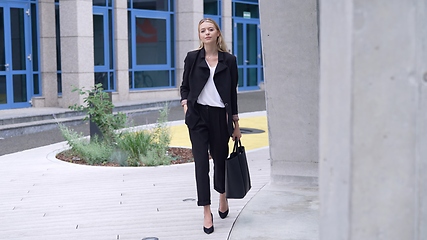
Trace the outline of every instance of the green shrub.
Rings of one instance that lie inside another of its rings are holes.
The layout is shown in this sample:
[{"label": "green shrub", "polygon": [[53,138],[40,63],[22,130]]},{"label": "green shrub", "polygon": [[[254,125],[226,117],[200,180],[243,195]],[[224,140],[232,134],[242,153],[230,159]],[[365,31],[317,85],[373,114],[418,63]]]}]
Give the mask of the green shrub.
[{"label": "green shrub", "polygon": [[139,166],[139,161],[140,155],[147,155],[148,150],[152,147],[152,143],[153,137],[147,129],[142,131],[134,132],[123,132],[117,140],[117,144],[118,148],[125,152],[128,157],[128,161],[127,165],[132,166]]},{"label": "green shrub", "polygon": [[95,123],[99,128],[102,134],[103,140],[112,143],[115,139],[117,135],[115,130],[125,127],[127,119],[126,115],[122,113],[113,114],[112,109],[113,111],[114,106],[111,101],[107,92],[104,92],[101,83],[94,86],[91,90],[87,90],[74,88],[72,92],[78,91],[80,95],[84,95],[84,105],[79,105],[75,104],[69,107],[71,109],[77,111],[82,111],[86,112],[86,116],[84,118],[85,121],[91,121]]},{"label": "green shrub", "polygon": [[60,129],[63,136],[71,148],[71,152],[91,165],[98,165],[107,163],[113,151],[113,147],[105,142],[96,140],[92,141],[89,141],[80,134],[60,124]]},{"label": "green shrub", "polygon": [[128,158],[129,158],[127,153],[119,149],[115,149],[112,153],[111,157],[110,158],[110,162],[119,164],[119,166],[129,166],[128,162]]},{"label": "green shrub", "polygon": [[158,148],[153,148],[148,151],[146,155],[140,155],[140,159],[139,159],[143,166],[150,166],[169,165],[171,162],[172,158],[168,155],[167,156],[167,152],[162,150]]},{"label": "green shrub", "polygon": [[163,151],[166,152],[170,144],[171,140],[170,128],[167,125],[167,121],[169,110],[168,106],[167,105],[161,110],[160,111],[160,115],[153,132],[154,138],[158,148]]},{"label": "green shrub", "polygon": [[[103,122],[104,138],[100,139],[91,139],[90,141],[74,131],[62,125],[60,127],[62,134],[71,148],[71,152],[92,165],[99,164],[104,164],[108,162],[113,162],[117,163],[121,166],[153,166],[170,164],[173,159],[167,153],[171,139],[170,129],[167,125],[168,109],[167,105],[160,111],[160,115],[155,125],[152,129],[148,129],[135,132],[125,131],[118,134],[113,129],[122,125],[110,119],[111,120]],[[93,105],[100,105],[104,106],[104,104],[92,99],[87,101],[93,102]],[[73,106],[76,110],[83,106]],[[95,94],[94,96],[100,96]]]},{"label": "green shrub", "polygon": [[153,129],[148,129],[135,132],[123,132],[117,139],[117,147],[128,154],[127,165],[132,166],[152,166],[170,164],[172,158],[166,154],[171,140],[170,129],[167,125],[168,108],[167,104],[160,112],[159,118]]},{"label": "green shrub", "polygon": [[80,150],[80,154],[81,154],[88,164],[93,165],[105,164],[109,162],[110,157],[113,151],[113,148],[109,145],[104,142],[94,141],[90,141],[89,144]]}]

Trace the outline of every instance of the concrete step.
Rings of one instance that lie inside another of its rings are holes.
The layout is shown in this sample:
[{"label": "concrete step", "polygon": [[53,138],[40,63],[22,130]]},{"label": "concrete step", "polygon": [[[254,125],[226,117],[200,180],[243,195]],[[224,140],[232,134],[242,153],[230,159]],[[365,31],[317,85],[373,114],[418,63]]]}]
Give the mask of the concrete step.
[{"label": "concrete step", "polygon": [[[0,138],[4,138],[40,132],[57,128],[59,123],[68,126],[83,124],[84,122],[85,113],[83,112],[73,111],[68,109],[56,108],[35,109],[35,108],[28,109],[20,109],[4,112],[4,114],[0,114]],[[160,111],[167,103],[169,107],[171,107],[179,105],[179,100],[163,100],[163,101],[143,103],[130,103],[117,106],[113,109],[113,113],[121,112],[131,116],[137,115],[152,111]]]}]

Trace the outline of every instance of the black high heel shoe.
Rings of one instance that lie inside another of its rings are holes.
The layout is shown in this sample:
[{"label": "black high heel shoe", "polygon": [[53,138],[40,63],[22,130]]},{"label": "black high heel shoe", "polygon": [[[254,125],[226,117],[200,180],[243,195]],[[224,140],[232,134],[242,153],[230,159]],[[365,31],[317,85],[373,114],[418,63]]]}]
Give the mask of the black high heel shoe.
[{"label": "black high heel shoe", "polygon": [[229,210],[228,208],[225,212],[221,212],[219,209],[218,211],[220,218],[223,219],[227,217],[229,212]]},{"label": "black high heel shoe", "polygon": [[[221,219],[223,219],[227,217],[229,212],[229,206],[225,212],[221,212],[218,208],[218,213]],[[227,200],[227,204],[228,206],[228,202]]]},{"label": "black high heel shoe", "polygon": [[212,226],[209,228],[207,228],[203,226],[203,229],[206,234],[210,234],[214,232],[213,217],[212,212],[211,214],[212,222]]}]

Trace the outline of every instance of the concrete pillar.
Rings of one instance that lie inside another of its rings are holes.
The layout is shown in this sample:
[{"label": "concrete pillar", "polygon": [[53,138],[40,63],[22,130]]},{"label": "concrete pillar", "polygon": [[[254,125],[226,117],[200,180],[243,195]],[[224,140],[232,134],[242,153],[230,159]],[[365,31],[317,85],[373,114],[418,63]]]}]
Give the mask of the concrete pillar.
[{"label": "concrete pillar", "polygon": [[334,0],[321,2],[320,7],[321,38],[320,133],[320,239],[327,240],[385,239],[390,240],[412,239],[416,240],[427,239],[427,74],[427,30],[424,25],[427,20],[427,2],[423,0],[390,0],[383,4],[377,1]]},{"label": "concrete pillar", "polygon": [[67,107],[74,104],[83,104],[83,97],[76,92],[72,92],[72,88],[82,88],[89,90],[94,84],[94,70],[93,35],[93,21],[92,0],[60,0],[60,18],[61,48],[62,74],[62,107]]},{"label": "concrete pillar", "polygon": [[55,0],[39,0],[39,11],[38,18],[39,16],[40,54],[40,72],[42,92],[42,97],[33,98],[33,106],[38,107],[53,107],[58,106],[57,76],[57,69],[56,48],[53,46],[56,46],[55,17]]},{"label": "concrete pillar", "polygon": [[232,13],[232,0],[222,0],[222,17],[221,15],[222,21],[222,25],[221,29],[223,36],[224,34],[225,41],[230,52],[232,52],[233,46],[232,44],[233,40],[233,34]]},{"label": "concrete pillar", "polygon": [[288,183],[292,182],[305,183],[317,183],[318,167],[318,131],[319,69],[317,0],[311,0],[302,1],[296,0],[262,0],[259,2],[262,46],[264,62],[265,85],[271,161],[271,175],[273,183]]},{"label": "concrete pillar", "polygon": [[128,33],[128,20],[127,1],[114,1],[114,18],[115,22],[114,26],[115,48],[116,76],[117,90],[119,101],[125,101],[129,99],[129,70]]},{"label": "concrete pillar", "polygon": [[177,81],[176,81],[178,89],[181,84],[184,65],[184,60],[188,51],[194,50],[199,46],[198,29],[198,25],[199,21],[203,18],[203,1],[197,0],[181,0],[176,2],[176,44],[176,61]]}]

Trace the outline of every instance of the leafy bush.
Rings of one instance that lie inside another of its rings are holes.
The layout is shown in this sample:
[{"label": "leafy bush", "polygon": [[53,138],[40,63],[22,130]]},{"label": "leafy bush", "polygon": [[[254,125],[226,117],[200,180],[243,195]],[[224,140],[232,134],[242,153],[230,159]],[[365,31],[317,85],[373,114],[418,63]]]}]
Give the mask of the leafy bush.
[{"label": "leafy bush", "polygon": [[147,155],[148,150],[152,147],[152,143],[153,137],[148,130],[146,130],[135,132],[125,132],[121,134],[119,138],[117,138],[117,147],[127,153],[128,159],[128,166],[139,166],[139,159],[141,155]]},{"label": "leafy bush", "polygon": [[155,143],[156,143],[154,147],[158,149],[161,152],[166,152],[170,144],[171,140],[170,128],[167,125],[168,110],[168,106],[167,105],[160,111],[160,115],[158,119],[152,134],[153,134],[153,138]]},{"label": "leafy bush", "polygon": [[87,113],[84,119],[86,121],[90,120],[96,124],[99,128],[102,134],[102,138],[106,141],[113,142],[117,135],[116,134],[115,130],[125,127],[127,119],[126,115],[122,113],[113,114],[112,109],[113,111],[114,106],[111,101],[107,92],[104,92],[101,83],[94,86],[91,90],[87,90],[74,88],[72,92],[78,91],[80,95],[84,95],[84,105],[79,105],[75,104],[69,107],[71,109],[77,111],[83,111]]},{"label": "leafy bush", "polygon": [[150,166],[170,164],[172,158],[166,154],[171,140],[170,130],[166,123],[168,114],[168,109],[167,105],[160,111],[160,115],[154,128],[135,132],[123,132],[117,140],[117,146],[128,154],[128,158],[127,162],[129,166]]},{"label": "leafy bush", "polygon": [[[171,139],[170,130],[167,125],[168,107],[167,105],[160,111],[160,115],[154,128],[135,132],[125,131],[119,134],[112,130],[121,125],[114,120],[105,121],[103,124],[110,125],[102,128],[107,132],[103,132],[104,136],[102,139],[93,139],[90,141],[86,139],[80,134],[62,125],[60,127],[62,134],[71,148],[71,152],[84,160],[89,164],[93,165],[98,164],[104,164],[108,162],[113,162],[117,163],[121,166],[153,166],[170,164],[173,159],[167,153]],[[96,109],[99,103],[101,109],[105,106],[101,101],[95,100],[90,97],[88,100]],[[102,95],[93,95],[102,98]],[[75,110],[81,107],[75,106]]]},{"label": "leafy bush", "polygon": [[60,125],[61,132],[68,144],[71,148],[71,152],[75,155],[85,160],[88,164],[92,165],[96,165],[103,164],[107,163],[111,155],[113,150],[112,146],[104,143],[104,142],[96,140],[94,141],[89,141],[80,134],[62,125]]},{"label": "leafy bush", "polygon": [[166,151],[162,151],[161,149],[157,148],[158,149],[154,148],[148,151],[146,155],[140,155],[140,162],[145,166],[152,166],[165,165],[169,165],[171,162],[172,158],[169,155],[168,156]]}]

